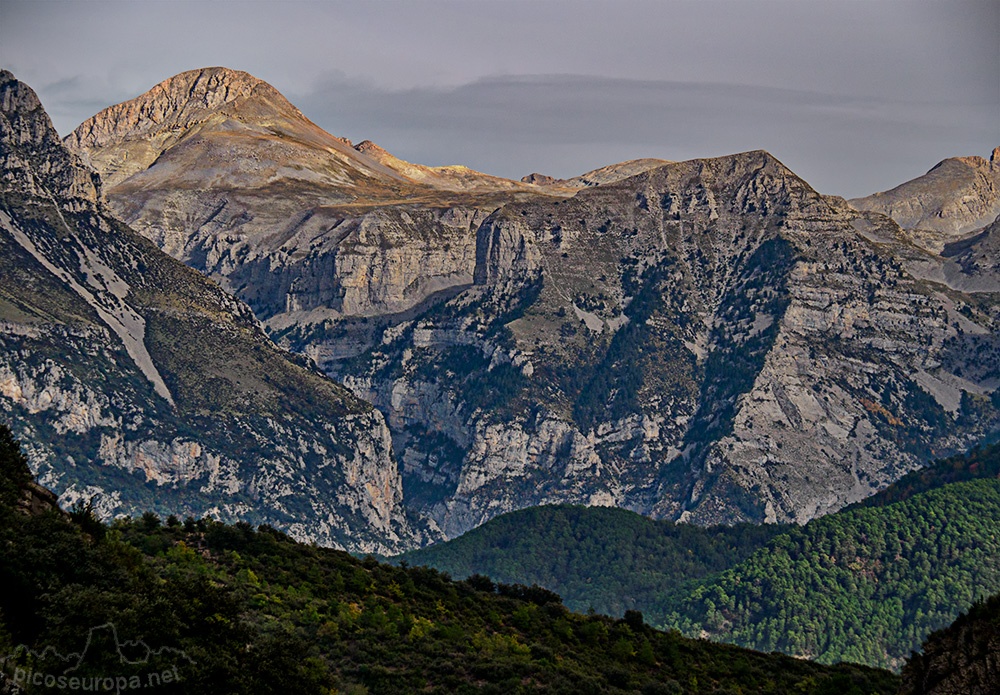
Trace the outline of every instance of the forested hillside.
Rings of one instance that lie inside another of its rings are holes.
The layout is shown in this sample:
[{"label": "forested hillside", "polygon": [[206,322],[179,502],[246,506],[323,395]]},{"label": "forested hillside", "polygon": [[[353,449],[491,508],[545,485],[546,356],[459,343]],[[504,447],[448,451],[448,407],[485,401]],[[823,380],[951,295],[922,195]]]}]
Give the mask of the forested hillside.
[{"label": "forested hillside", "polygon": [[633,512],[616,508],[555,505],[530,508],[504,515],[456,539],[398,556],[400,560],[439,568],[461,578],[481,572],[499,581],[537,583],[558,592],[568,607],[582,611],[590,609],[621,616],[625,610],[637,609],[655,616],[657,606],[667,605],[693,587],[693,581],[729,568],[741,562],[789,526],[744,524],[708,527],[651,520]]},{"label": "forested hillside", "polygon": [[844,660],[897,668],[931,631],[944,627],[978,598],[1000,590],[1000,479],[955,483],[882,508],[858,509],[824,517],[779,536],[747,560],[698,587],[665,618],[665,623],[689,634],[709,633],[714,638],[766,650],[776,650],[829,663]]},{"label": "forested hillside", "polygon": [[[28,501],[24,486],[31,480],[23,457],[6,428],[0,426],[0,581],[0,655],[4,655],[0,689],[19,682],[29,692],[51,692],[26,683],[27,674],[60,675],[81,679],[120,677],[140,688],[153,670],[164,676],[160,692],[197,693],[531,693],[801,693],[862,695],[895,693],[900,679],[887,672],[848,664],[829,667],[780,655],[760,653],[653,630],[634,612],[623,620],[569,612],[554,594],[538,587],[498,585],[480,576],[459,583],[427,567],[397,567],[294,541],[271,528],[169,517],[164,523],[153,514],[104,526],[83,506],[67,515],[35,498],[30,515],[16,505]],[[69,667],[58,655],[75,656],[87,644],[77,666]]]},{"label": "forested hillside", "polygon": [[862,505],[813,521],[804,526],[724,527],[704,528],[653,521],[621,510],[574,507],[544,507],[505,515],[455,540],[400,556],[410,563],[425,563],[461,577],[477,572],[505,581],[534,581],[563,595],[569,606],[582,610],[590,606],[619,615],[626,609],[642,610],[651,624],[678,628],[683,632],[832,662],[843,659],[897,668],[931,631],[944,627],[977,598],[1000,589],[1000,446],[995,445],[944,460],[911,474]]}]

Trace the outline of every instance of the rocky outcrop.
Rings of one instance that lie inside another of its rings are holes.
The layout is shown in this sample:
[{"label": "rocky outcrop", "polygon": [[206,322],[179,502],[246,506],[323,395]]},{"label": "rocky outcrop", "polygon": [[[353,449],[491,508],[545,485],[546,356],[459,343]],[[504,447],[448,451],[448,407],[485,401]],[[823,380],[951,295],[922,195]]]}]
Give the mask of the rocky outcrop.
[{"label": "rocky outcrop", "polygon": [[6,72],[0,75],[0,158],[4,163],[0,189],[0,355],[0,410],[27,447],[31,466],[41,482],[57,492],[63,505],[94,497],[96,509],[104,516],[150,511],[274,524],[303,539],[358,551],[390,552],[427,541],[435,532],[403,510],[401,478],[392,453],[390,434],[380,413],[316,371],[308,362],[279,350],[265,335],[249,308],[197,273],[167,256],[107,213],[100,199],[100,179],[60,143],[33,92]]},{"label": "rocky outcrop", "polygon": [[63,515],[67,514],[58,506],[58,496],[50,490],[33,481],[29,481],[22,490],[22,494],[16,505],[16,509],[25,514],[33,516],[53,511]]},{"label": "rocky outcrop", "polygon": [[535,172],[521,178],[521,182],[536,185],[552,185],[557,184],[563,180],[557,179],[551,176],[546,175]]},{"label": "rocky outcrop", "polygon": [[900,695],[989,695],[996,692],[1000,677],[1000,596],[995,595],[977,603],[950,626],[931,635],[925,642],[921,653],[914,655],[903,669]]},{"label": "rocky outcrop", "polygon": [[989,161],[979,156],[950,158],[941,162],[924,175],[900,185],[889,191],[874,194],[864,198],[853,199],[849,202],[858,209],[879,212],[890,217],[905,229],[914,229],[936,232],[952,238],[941,240],[939,235],[929,235],[925,242],[933,250],[939,252],[941,245],[957,236],[978,230],[992,222],[1000,213],[1000,148],[996,148]]},{"label": "rocky outcrop", "polygon": [[602,167],[569,179],[557,179],[553,177],[537,173],[533,173],[521,178],[522,182],[554,189],[561,189],[572,190],[613,183],[621,180],[670,163],[666,160],[645,158],[623,162]]},{"label": "rocky outcrop", "polygon": [[958,266],[962,273],[968,276],[980,278],[984,281],[991,281],[1000,290],[1000,215],[991,223],[982,232],[948,244],[943,247],[941,255]]}]

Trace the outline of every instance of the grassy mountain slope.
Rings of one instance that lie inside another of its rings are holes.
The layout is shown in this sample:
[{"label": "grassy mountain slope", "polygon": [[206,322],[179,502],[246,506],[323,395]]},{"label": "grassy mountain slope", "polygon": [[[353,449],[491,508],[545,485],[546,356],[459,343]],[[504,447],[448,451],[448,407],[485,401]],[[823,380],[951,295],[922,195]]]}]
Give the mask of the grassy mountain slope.
[{"label": "grassy mountain slope", "polygon": [[[70,521],[53,510],[28,516],[13,509],[10,501],[27,475],[26,464],[5,427],[0,427],[0,542],[6,550],[0,559],[0,654],[11,654],[0,669],[9,681],[17,678],[17,670],[58,675],[66,668],[46,646],[63,655],[78,650],[89,635],[106,637],[90,644],[76,677],[146,678],[149,670],[174,670],[175,682],[162,686],[164,692],[268,693],[646,693],[810,693],[863,695],[895,692],[899,679],[887,672],[844,664],[833,667],[657,632],[632,613],[626,620],[568,612],[552,593],[536,587],[495,586],[481,577],[460,583],[427,568],[403,568],[355,558],[343,552],[299,544],[271,528],[170,518],[164,525],[154,514],[104,527],[84,509],[75,510]],[[138,638],[154,652],[140,667],[122,663],[115,647]],[[16,650],[19,644],[29,645],[35,654]]]}]

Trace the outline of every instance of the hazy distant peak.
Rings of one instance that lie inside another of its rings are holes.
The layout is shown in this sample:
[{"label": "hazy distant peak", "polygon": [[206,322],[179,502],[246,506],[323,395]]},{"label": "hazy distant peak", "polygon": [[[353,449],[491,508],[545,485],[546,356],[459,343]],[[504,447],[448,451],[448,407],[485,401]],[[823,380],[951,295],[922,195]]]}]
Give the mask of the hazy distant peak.
[{"label": "hazy distant peak", "polygon": [[940,162],[923,175],[901,184],[890,190],[851,200],[851,204],[858,209],[876,211],[891,216],[902,228],[928,230],[951,236],[964,234],[981,228],[993,221],[1000,212],[1000,147],[994,149],[989,161],[980,156],[951,157]]},{"label": "hazy distant peak", "polygon": [[158,84],[136,98],[108,107],[83,123],[66,139],[68,144],[78,148],[98,147],[138,137],[147,137],[159,133],[181,129],[205,120],[219,112],[242,121],[259,122],[277,118],[307,121],[302,113],[272,86],[248,73],[221,67],[208,67],[181,73]]},{"label": "hazy distant peak", "polygon": [[521,178],[521,182],[543,187],[576,189],[574,188],[584,188],[612,183],[658,167],[673,163],[668,160],[646,158],[617,163],[603,167],[569,179],[560,179],[540,173],[534,173]]},{"label": "hazy distant peak", "polygon": [[522,189],[527,188],[520,183],[482,173],[463,165],[451,165],[430,167],[416,164],[398,158],[370,140],[366,140],[353,146],[355,150],[382,165],[402,175],[415,182],[447,190],[457,191]]}]

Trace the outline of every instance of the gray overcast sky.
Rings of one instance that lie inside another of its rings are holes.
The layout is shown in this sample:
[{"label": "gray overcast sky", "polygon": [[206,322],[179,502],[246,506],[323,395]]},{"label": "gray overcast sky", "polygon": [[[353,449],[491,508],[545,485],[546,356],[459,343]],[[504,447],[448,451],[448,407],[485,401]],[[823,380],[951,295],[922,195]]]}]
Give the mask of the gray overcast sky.
[{"label": "gray overcast sky", "polygon": [[314,121],[337,136],[373,140],[403,159],[430,165],[459,163],[512,179],[536,171],[566,178],[609,163],[640,157],[684,159],[762,148],[769,150],[819,190],[851,197],[885,189],[921,174],[946,156],[986,155],[1000,143],[1000,0],[922,0],[524,0],[210,1],[94,0],[73,2],[0,0],[0,63],[36,90],[62,135],[105,106],[136,96],[177,72],[215,64],[245,70],[273,84]]}]

